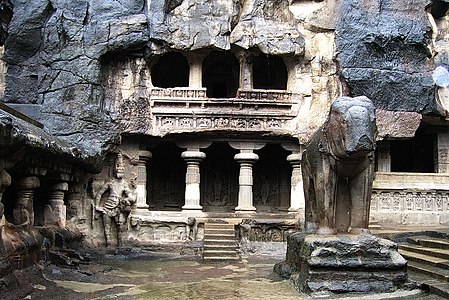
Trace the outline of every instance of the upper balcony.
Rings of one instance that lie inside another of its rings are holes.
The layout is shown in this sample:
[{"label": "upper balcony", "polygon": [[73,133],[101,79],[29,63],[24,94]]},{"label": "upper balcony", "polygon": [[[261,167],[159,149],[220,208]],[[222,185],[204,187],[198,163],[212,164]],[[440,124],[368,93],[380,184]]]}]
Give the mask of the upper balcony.
[{"label": "upper balcony", "polygon": [[[164,132],[183,132],[191,130],[214,130],[269,131],[284,130],[288,121],[296,117],[301,95],[289,92],[288,77],[289,71],[284,63],[283,58],[250,51],[213,51],[207,50],[206,52],[184,53],[175,52],[167,53],[155,59],[154,63],[151,68],[151,75],[153,87],[150,94],[150,103],[154,129]],[[290,78],[294,77],[292,73]]]},{"label": "upper balcony", "polygon": [[296,115],[294,108],[295,103],[294,99],[295,95],[288,91],[280,90],[271,90],[253,89],[249,90],[239,89],[235,98],[208,98],[206,88],[153,88],[151,92],[151,110],[154,120],[153,125],[161,129],[170,130],[184,130],[188,128],[209,129],[263,130],[272,130],[283,129],[288,121]]}]

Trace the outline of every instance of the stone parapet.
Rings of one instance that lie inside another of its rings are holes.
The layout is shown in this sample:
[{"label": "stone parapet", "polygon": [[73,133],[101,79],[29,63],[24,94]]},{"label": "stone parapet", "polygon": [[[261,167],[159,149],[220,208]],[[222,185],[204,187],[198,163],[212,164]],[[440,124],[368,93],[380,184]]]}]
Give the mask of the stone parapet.
[{"label": "stone parapet", "polygon": [[373,189],[385,189],[394,190],[415,189],[430,190],[434,189],[449,190],[449,173],[410,173],[388,172],[376,172],[375,179],[373,183]]},{"label": "stone parapet", "polygon": [[449,223],[449,187],[447,183],[449,179],[449,174],[417,173],[381,173],[377,172],[373,187],[373,192],[371,200],[370,215],[370,221],[384,225],[406,225],[410,224],[419,225],[437,225]]}]

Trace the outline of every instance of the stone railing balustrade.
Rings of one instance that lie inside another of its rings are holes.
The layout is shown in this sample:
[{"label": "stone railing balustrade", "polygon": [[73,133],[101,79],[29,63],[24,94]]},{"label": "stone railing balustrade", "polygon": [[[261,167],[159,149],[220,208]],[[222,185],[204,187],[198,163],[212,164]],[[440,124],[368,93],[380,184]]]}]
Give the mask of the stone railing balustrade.
[{"label": "stone railing balustrade", "polygon": [[371,221],[375,221],[382,224],[415,225],[432,225],[445,224],[449,222],[449,174],[409,173],[384,173],[378,172],[373,187],[370,215]]}]

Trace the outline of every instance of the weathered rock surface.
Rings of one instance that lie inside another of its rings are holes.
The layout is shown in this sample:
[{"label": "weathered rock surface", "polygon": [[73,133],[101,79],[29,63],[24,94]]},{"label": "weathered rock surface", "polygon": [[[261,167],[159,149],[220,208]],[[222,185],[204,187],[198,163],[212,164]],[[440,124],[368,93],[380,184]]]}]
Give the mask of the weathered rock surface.
[{"label": "weathered rock surface", "polygon": [[421,114],[414,112],[410,112],[388,111],[380,109],[376,109],[376,121],[378,133],[377,138],[379,140],[386,138],[409,138],[413,137],[421,122],[422,116]]},{"label": "weathered rock surface", "polygon": [[[425,10],[428,0],[415,0],[405,3],[386,1],[312,1],[212,0],[202,1],[168,0],[89,1],[41,0],[32,1],[18,0],[14,2],[14,12],[5,46],[4,60],[8,64],[3,102],[42,105],[41,119],[49,133],[74,143],[88,156],[107,152],[119,142],[119,134],[125,132],[153,135],[148,89],[152,87],[151,79],[148,75],[149,63],[154,56],[169,51],[192,51],[200,49],[258,49],[265,54],[282,55],[289,66],[289,81],[298,83],[290,85],[300,94],[298,102],[298,120],[293,121],[291,135],[304,138],[323,121],[331,101],[342,94],[354,96],[364,95],[372,99],[377,108],[396,111],[412,111],[420,113],[439,113],[434,98],[434,85],[431,78],[433,67],[431,57],[430,24]],[[106,85],[108,75],[119,87],[128,75],[134,76],[127,94],[117,97],[114,85]],[[146,116],[138,119],[127,119],[127,115]],[[340,75],[347,86],[347,90],[341,88]],[[115,99],[121,99],[123,103],[114,103]]]},{"label": "weathered rock surface", "polygon": [[288,238],[286,261],[275,265],[274,271],[285,278],[291,278],[299,291],[308,292],[329,291],[338,293],[345,292],[387,292],[405,286],[407,282],[406,261],[397,251],[397,245],[393,242],[367,234],[361,235],[328,235],[309,235],[302,233],[295,233]]},{"label": "weathered rock surface", "polygon": [[338,59],[341,65],[342,75],[348,86],[351,96],[364,95],[372,99],[377,108],[396,111],[413,111],[421,113],[427,113],[438,112],[434,99],[434,86],[431,76],[433,69],[430,59],[431,55],[429,49],[430,41],[429,30],[430,24],[425,9],[429,1],[425,0],[416,0],[404,2],[382,1],[373,2],[350,0],[342,1],[341,12],[336,28]]}]

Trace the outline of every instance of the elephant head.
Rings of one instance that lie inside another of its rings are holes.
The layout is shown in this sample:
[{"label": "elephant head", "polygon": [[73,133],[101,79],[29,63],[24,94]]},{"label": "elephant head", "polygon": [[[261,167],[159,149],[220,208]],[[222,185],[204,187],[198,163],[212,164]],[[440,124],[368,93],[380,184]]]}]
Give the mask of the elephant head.
[{"label": "elephant head", "polygon": [[365,157],[375,149],[375,138],[376,134],[375,117],[375,108],[371,101],[365,97],[358,97],[354,98],[346,97],[340,97],[332,103],[327,124],[325,127],[325,136],[329,147],[329,151],[335,158],[339,159]]}]

